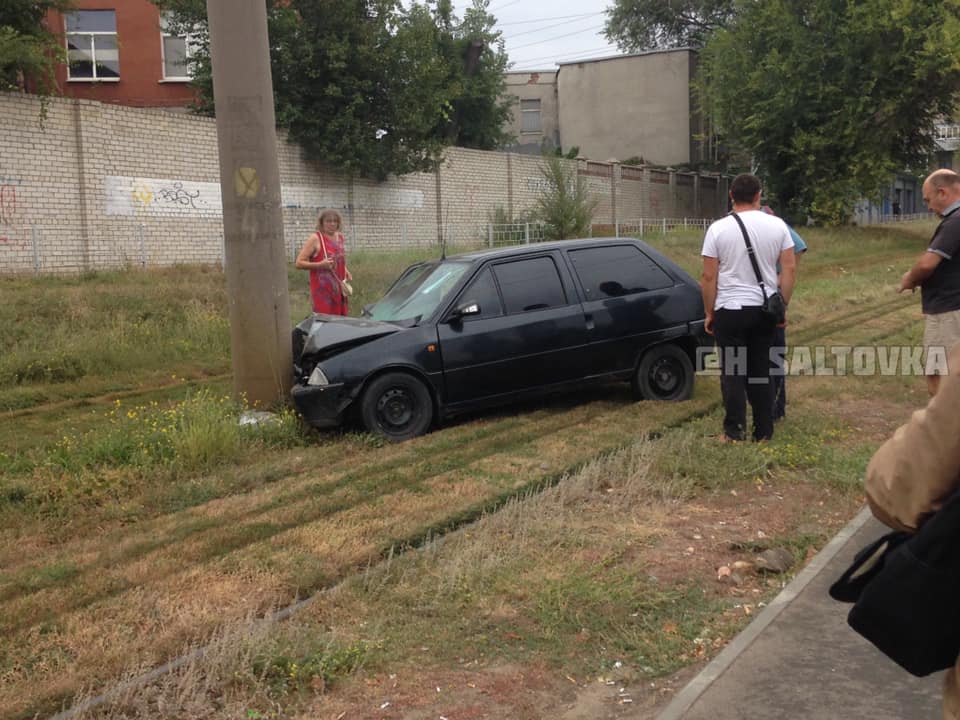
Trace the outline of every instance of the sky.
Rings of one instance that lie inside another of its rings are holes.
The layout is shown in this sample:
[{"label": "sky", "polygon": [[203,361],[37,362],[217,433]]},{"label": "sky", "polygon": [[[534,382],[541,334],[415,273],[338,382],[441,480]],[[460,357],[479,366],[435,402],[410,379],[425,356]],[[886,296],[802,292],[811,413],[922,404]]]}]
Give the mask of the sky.
[{"label": "sky", "polygon": [[[508,55],[512,64],[510,70],[547,70],[555,68],[557,62],[562,62],[621,54],[616,46],[608,42],[602,33],[606,18],[605,10],[613,0],[491,0],[488,10],[497,20],[497,28],[502,32]],[[454,0],[455,13],[462,18],[464,8],[471,6],[469,0]]]}]

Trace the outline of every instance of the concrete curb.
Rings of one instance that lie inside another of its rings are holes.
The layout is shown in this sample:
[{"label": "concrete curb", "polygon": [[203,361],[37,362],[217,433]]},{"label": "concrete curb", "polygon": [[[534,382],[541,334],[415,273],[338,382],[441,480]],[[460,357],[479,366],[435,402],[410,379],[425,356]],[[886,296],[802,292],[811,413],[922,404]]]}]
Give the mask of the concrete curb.
[{"label": "concrete curb", "polygon": [[850,539],[872,516],[869,507],[864,507],[809,563],[744,630],[740,632],[720,654],[716,657],[678,693],[666,708],[657,716],[657,720],[680,720],[697,700],[733,663],[800,593],[809,583],[846,544]]}]

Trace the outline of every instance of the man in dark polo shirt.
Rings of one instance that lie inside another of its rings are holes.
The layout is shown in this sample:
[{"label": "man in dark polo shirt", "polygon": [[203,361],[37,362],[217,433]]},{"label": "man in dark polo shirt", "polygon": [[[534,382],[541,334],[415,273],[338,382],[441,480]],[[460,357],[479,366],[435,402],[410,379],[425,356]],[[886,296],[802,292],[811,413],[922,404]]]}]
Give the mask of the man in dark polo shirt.
[{"label": "man in dark polo shirt", "polygon": [[911,269],[902,276],[899,292],[921,288],[921,306],[925,317],[924,344],[926,355],[926,375],[928,390],[932,397],[939,387],[939,376],[931,367],[931,353],[935,352],[939,358],[944,358],[954,344],[960,343],[960,175],[951,170],[941,169],[928,176],[922,187],[923,198],[929,209],[943,218],[927,248]]}]

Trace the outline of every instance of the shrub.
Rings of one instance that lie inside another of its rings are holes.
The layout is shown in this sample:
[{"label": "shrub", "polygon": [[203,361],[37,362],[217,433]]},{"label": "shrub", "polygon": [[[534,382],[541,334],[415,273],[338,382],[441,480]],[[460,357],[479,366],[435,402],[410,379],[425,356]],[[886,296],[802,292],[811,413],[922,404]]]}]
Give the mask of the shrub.
[{"label": "shrub", "polygon": [[577,175],[575,170],[569,168],[560,157],[546,158],[540,169],[548,187],[537,200],[537,217],[544,225],[544,239],[564,239],[586,235],[590,227],[596,202],[588,197],[585,180]]}]

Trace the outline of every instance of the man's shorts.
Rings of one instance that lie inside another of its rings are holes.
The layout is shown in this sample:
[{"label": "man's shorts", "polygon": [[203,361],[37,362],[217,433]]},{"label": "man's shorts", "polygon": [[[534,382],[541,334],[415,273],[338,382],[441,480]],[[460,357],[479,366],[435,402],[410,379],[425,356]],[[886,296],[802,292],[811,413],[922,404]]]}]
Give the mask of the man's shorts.
[{"label": "man's shorts", "polygon": [[[933,354],[940,358],[945,358],[953,346],[960,342],[960,310],[934,314],[926,314],[923,341],[925,352],[925,364],[929,367],[936,364],[933,360]],[[929,372],[925,374],[941,374],[937,371]]]}]

